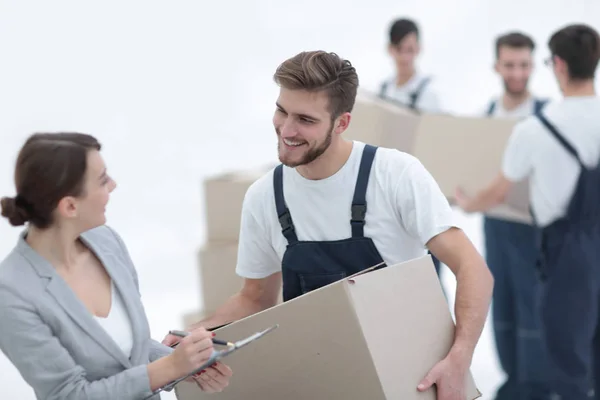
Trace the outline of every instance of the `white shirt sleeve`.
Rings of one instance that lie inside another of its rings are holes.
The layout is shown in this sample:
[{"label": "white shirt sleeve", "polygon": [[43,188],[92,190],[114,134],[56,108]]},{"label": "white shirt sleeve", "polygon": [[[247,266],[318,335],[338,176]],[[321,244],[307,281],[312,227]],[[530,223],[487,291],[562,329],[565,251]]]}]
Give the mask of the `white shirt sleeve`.
[{"label": "white shirt sleeve", "polygon": [[281,271],[281,263],[269,237],[266,227],[270,223],[265,218],[261,208],[264,207],[260,200],[263,193],[251,187],[245,197],[242,208],[236,273],[243,278],[256,279],[266,278],[274,273]]},{"label": "white shirt sleeve", "polygon": [[503,156],[502,165],[502,173],[509,181],[516,182],[522,181],[529,176],[532,170],[533,147],[534,145],[530,129],[527,128],[531,126],[533,116],[530,117],[516,125],[509,139]]},{"label": "white shirt sleeve", "polygon": [[419,239],[424,247],[430,239],[454,226],[452,209],[437,183],[432,176],[425,168],[417,158],[406,168],[399,181],[395,195],[395,203],[404,226],[411,236]]}]

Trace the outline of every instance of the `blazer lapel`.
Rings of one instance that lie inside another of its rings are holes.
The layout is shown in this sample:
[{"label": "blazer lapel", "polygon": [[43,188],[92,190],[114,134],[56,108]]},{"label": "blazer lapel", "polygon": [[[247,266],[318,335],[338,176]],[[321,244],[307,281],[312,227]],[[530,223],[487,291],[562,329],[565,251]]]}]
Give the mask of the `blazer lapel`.
[{"label": "blazer lapel", "polygon": [[71,318],[92,338],[110,354],[127,368],[131,368],[131,363],[115,342],[96,321],[91,313],[87,310],[83,304],[64,280],[56,272],[54,267],[47,261],[33,250],[25,241],[24,235],[20,237],[19,247],[21,252],[30,262],[39,275],[49,280],[46,289]]},{"label": "blazer lapel", "polygon": [[121,265],[123,262],[115,254],[112,249],[98,246],[82,236],[81,238],[85,243],[96,255],[104,266],[107,272],[110,276],[115,286],[116,290],[121,297],[129,317],[132,328],[133,339],[133,346],[129,360],[136,365],[143,348],[140,339],[147,335],[143,330],[143,317],[144,313],[139,296],[139,293],[125,265]]},{"label": "blazer lapel", "polygon": [[123,364],[126,368],[130,368],[131,364],[125,355],[114,341],[102,327],[96,321],[93,316],[85,307],[66,283],[59,275],[51,279],[47,287],[49,292],[80,327],[101,346],[118,361]]}]

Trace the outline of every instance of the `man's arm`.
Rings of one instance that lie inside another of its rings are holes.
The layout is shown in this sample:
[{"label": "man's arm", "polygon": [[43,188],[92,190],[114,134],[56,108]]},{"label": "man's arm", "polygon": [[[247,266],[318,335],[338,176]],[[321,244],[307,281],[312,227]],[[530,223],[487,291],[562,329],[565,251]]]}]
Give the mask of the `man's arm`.
[{"label": "man's arm", "polygon": [[455,198],[456,204],[466,212],[470,213],[475,212],[485,212],[503,203],[505,200],[512,186],[512,182],[505,177],[503,173],[499,173],[495,179],[484,189],[478,192],[475,196],[471,197],[465,194],[463,190],[459,188],[456,191]]},{"label": "man's arm", "polygon": [[452,228],[430,239],[427,245],[432,254],[449,267],[456,277],[457,284],[455,305],[456,325],[456,332],[454,342],[449,354],[449,357],[462,361],[466,366],[470,365],[473,353],[483,329],[488,312],[493,290],[493,278],[484,260],[463,231],[457,228]]},{"label": "man's arm", "polygon": [[189,329],[194,329],[199,327],[203,327],[208,329],[236,321],[264,310],[276,305],[281,289],[281,274],[280,272],[261,279],[245,279],[242,289],[236,294],[229,299],[210,316],[192,325]]},{"label": "man's arm", "polygon": [[531,173],[535,147],[531,136],[532,116],[524,121],[516,125],[513,132],[510,137],[503,156],[501,171],[497,174],[496,178],[491,181],[487,187],[472,197],[468,196],[458,187],[456,191],[456,204],[466,212],[485,212],[503,203],[511,188],[513,183],[521,181],[527,178]]},{"label": "man's arm", "polygon": [[[276,305],[282,285],[281,270],[281,261],[272,244],[268,228],[273,223],[264,212],[264,199],[273,197],[272,192],[265,191],[265,187],[271,188],[271,184],[264,186],[271,180],[265,181],[261,180],[250,187],[247,192],[242,207],[236,273],[245,279],[240,291],[226,301],[211,315],[204,319],[193,324],[189,329],[203,327],[208,329],[236,321]],[[276,214],[273,208],[273,219]],[[165,341],[176,340],[173,338]]]}]

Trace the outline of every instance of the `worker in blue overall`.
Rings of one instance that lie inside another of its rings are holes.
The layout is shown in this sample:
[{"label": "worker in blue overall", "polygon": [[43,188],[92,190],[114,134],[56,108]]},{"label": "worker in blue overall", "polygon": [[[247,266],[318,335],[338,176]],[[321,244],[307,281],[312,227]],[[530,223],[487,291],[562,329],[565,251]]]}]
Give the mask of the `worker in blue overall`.
[{"label": "worker in blue overall", "polygon": [[[434,179],[415,157],[397,150],[372,146],[361,142],[345,140],[342,135],[349,125],[358,87],[358,76],[352,64],[333,53],[314,51],[301,53],[285,61],[277,68],[274,78],[280,88],[273,119],[281,164],[251,185],[243,202],[236,273],[245,279],[241,290],[207,318],[191,326],[213,327],[243,318],[276,305],[283,286],[283,301],[290,300],[382,262],[390,265],[424,256],[428,249],[454,272],[457,278],[455,339],[448,355],[429,372],[422,382],[415,382],[415,389],[426,390],[436,383],[439,399],[464,399],[465,376],[487,316],[493,288],[493,279],[483,259],[464,233],[454,225],[452,210]],[[166,343],[177,338],[166,337]]]},{"label": "worker in blue overall", "polygon": [[[422,74],[417,68],[416,64],[420,51],[420,33],[418,25],[411,19],[402,18],[394,21],[389,30],[388,52],[395,66],[395,75],[382,82],[379,92],[379,97],[411,109],[417,112],[428,112],[432,113],[441,112],[441,106],[438,93],[431,83],[432,77]],[[437,274],[441,275],[440,263],[436,256],[432,255]]]},{"label": "worker in blue overall", "polygon": [[539,252],[538,269],[541,282],[539,311],[542,335],[548,358],[547,369],[550,398],[574,400],[600,398],[600,331],[599,327],[600,297],[600,99],[596,94],[594,86],[595,73],[600,57],[600,37],[594,29],[586,25],[577,24],[564,27],[552,35],[549,41],[550,57],[547,62],[553,71],[564,97],[561,101],[549,103],[537,114],[528,118],[516,126],[505,151],[501,173],[486,189],[469,198],[461,191],[457,190],[457,203],[467,212],[485,211],[502,202],[513,183],[529,178],[532,216],[539,231]]},{"label": "worker in blue overall", "polygon": [[[539,329],[539,318],[535,304],[535,289],[538,284],[535,267],[537,259],[536,228],[530,224],[511,221],[490,216],[484,216],[483,220],[485,253],[487,263],[494,277],[495,282],[492,306],[493,328],[496,347],[500,365],[506,376],[506,380],[497,391],[495,400],[526,400],[542,398],[545,392],[545,357]],[[528,83],[534,67],[533,58],[535,44],[531,37],[520,32],[510,32],[497,37],[495,44],[496,63],[495,70],[502,80],[504,89],[503,95],[491,101],[484,111],[487,116],[495,118],[508,118],[521,119],[540,111],[548,100],[534,97],[529,90]]]}]

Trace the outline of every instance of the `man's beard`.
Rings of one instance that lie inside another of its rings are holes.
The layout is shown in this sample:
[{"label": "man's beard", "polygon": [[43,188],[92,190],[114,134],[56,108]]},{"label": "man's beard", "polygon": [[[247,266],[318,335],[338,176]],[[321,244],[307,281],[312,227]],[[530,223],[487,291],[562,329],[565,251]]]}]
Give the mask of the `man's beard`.
[{"label": "man's beard", "polygon": [[527,91],[527,87],[528,81],[525,81],[523,88],[519,91],[515,91],[510,88],[508,82],[503,80],[505,91],[509,96],[519,97],[524,95]]},{"label": "man's beard", "polygon": [[[279,158],[280,162],[284,165],[288,167],[294,168],[300,166],[308,164],[314,161],[323,154],[329,147],[331,145],[333,133],[333,127],[328,133],[323,142],[316,147],[308,150],[299,161],[295,162],[287,162],[280,157]],[[278,140],[278,154],[280,154],[280,147],[282,147],[281,140]]]}]

